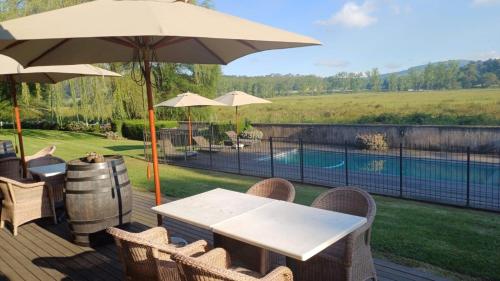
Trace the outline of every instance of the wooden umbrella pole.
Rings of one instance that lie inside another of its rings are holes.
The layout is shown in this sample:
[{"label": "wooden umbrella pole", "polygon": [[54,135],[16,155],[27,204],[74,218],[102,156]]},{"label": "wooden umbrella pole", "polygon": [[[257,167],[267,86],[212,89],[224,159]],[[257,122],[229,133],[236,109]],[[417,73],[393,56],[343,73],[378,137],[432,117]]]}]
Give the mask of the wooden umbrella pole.
[{"label": "wooden umbrella pole", "polygon": [[21,158],[23,169],[23,177],[25,178],[27,175],[27,164],[25,160],[24,143],[23,144],[22,128],[19,108],[17,100],[16,85],[14,78],[11,75],[9,78],[9,82],[14,111],[16,126],[16,131],[18,136]]},{"label": "wooden umbrella pole", "polygon": [[[156,205],[161,205],[161,189],[159,175],[159,165],[158,158],[157,141],[155,124],[155,120],[154,105],[152,88],[151,75],[151,64],[149,54],[145,52],[144,57],[144,77],[146,86],[148,106],[149,124],[150,128],[151,142],[151,147],[152,153],[154,181],[155,189]],[[160,226],[164,223],[161,215],[158,215],[157,218],[158,222],[158,226]]]},{"label": "wooden umbrella pole", "polygon": [[189,145],[190,149],[192,145],[192,129],[191,112],[191,107],[188,107],[188,129]]}]

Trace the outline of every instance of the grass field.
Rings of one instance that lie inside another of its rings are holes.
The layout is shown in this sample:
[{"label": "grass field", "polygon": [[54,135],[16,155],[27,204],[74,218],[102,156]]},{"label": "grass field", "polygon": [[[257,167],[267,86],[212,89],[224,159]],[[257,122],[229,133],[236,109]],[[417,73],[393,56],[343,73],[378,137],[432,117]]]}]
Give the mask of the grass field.
[{"label": "grass field", "polygon": [[[258,105],[241,107],[241,116],[253,122],[278,123],[373,123],[381,122],[386,123],[442,124],[447,125],[457,124],[472,125],[500,125],[500,89],[481,89],[477,90],[435,91],[428,92],[368,93],[337,94],[322,96],[301,96],[283,97],[271,99],[273,104]],[[218,108],[214,110],[216,118],[221,121],[233,120],[234,109],[226,108]]]},{"label": "grass field", "polygon": [[[395,261],[416,266],[428,267],[434,270],[438,268],[460,280],[471,279],[451,272],[477,277],[482,280],[500,280],[500,260],[498,252],[500,248],[500,216],[496,214],[453,208],[375,196],[378,210],[373,232],[373,246],[376,256],[384,256]],[[27,130],[24,135],[28,155],[50,144],[54,144],[58,147],[56,155],[68,160],[82,156],[87,152],[93,151],[104,154],[120,154],[125,156],[130,178],[136,189],[152,189],[153,183],[146,178],[146,163],[140,159],[144,151],[141,142],[124,140],[112,141],[91,134],[50,131],[39,131]],[[239,191],[243,191],[260,179],[213,172],[162,165],[160,169],[162,189],[164,194],[179,198],[188,196],[218,187]],[[314,198],[327,189],[297,184],[297,203],[310,204]],[[13,139],[11,131],[0,131],[0,139]]]}]

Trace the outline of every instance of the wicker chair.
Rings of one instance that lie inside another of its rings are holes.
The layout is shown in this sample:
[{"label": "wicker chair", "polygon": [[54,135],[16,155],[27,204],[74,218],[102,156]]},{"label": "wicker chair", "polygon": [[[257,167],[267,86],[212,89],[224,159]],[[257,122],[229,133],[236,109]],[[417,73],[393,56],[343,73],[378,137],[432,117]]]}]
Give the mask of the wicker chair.
[{"label": "wicker chair", "polygon": [[56,150],[56,146],[54,145],[47,147],[30,156],[26,156],[25,159],[26,162],[28,162],[35,159],[43,157],[50,156],[54,154]]},{"label": "wicker chair", "polygon": [[[107,228],[107,232],[113,236],[118,249],[118,253],[124,266],[125,280],[153,280],[176,281],[180,280],[177,268],[174,263],[170,258],[170,254],[181,252],[187,255],[193,255],[201,252],[205,252],[207,245],[206,241],[199,241],[184,247],[179,248],[169,243],[170,242],[167,230],[162,227],[158,227],[150,229],[141,233],[132,233],[116,228]],[[155,259],[161,260],[163,265],[158,271]]]},{"label": "wicker chair", "polygon": [[351,187],[335,188],[321,195],[313,202],[312,206],[317,208],[350,214],[367,218],[367,223],[344,238],[317,255],[306,262],[301,262],[293,259],[287,258],[287,265],[294,271],[295,280],[301,281],[308,280],[366,280],[370,279],[377,280],[376,272],[374,266],[370,245],[371,229],[376,213],[376,207],[375,202],[371,196],[366,192],[358,188]]},{"label": "wicker chair", "polygon": [[[32,174],[28,173],[28,178],[32,178],[38,181],[43,181],[53,189],[54,202],[58,205],[62,205],[64,198],[65,178],[65,174],[61,175],[44,178],[40,178]],[[27,167],[30,168],[49,165],[67,163],[63,159],[49,155],[47,156],[39,157],[31,160],[27,162]]]},{"label": "wicker chair", "polygon": [[3,177],[11,179],[21,179],[22,177],[22,170],[21,161],[19,158],[13,157],[10,157],[6,158],[0,159],[0,177]]},{"label": "wicker chair", "polygon": [[255,281],[259,280],[272,281],[292,281],[293,279],[292,272],[287,267],[279,267],[264,276],[256,272],[239,267],[233,267],[231,263],[231,259],[227,251],[221,248],[217,248],[199,257],[191,257],[181,254],[173,254],[172,259],[177,263],[182,281]]},{"label": "wicker chair", "polygon": [[0,189],[4,197],[0,219],[0,228],[4,228],[5,221],[9,221],[12,224],[14,237],[18,235],[18,226],[33,220],[46,217],[53,217],[55,225],[57,223],[51,189],[43,182],[35,182],[24,180],[21,182],[1,177],[0,178]]},{"label": "wicker chair", "polygon": [[247,194],[279,200],[290,202],[293,202],[295,198],[295,189],[292,183],[284,179],[278,178],[270,178],[272,179],[267,179],[259,182],[252,186],[247,192]]}]

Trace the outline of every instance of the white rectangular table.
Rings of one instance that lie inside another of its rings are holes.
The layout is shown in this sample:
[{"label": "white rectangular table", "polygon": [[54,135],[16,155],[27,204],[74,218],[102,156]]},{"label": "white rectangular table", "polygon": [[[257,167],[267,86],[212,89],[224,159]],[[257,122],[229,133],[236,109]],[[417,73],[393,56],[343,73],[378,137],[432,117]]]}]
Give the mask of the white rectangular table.
[{"label": "white rectangular table", "polygon": [[45,178],[52,177],[64,174],[66,173],[66,166],[65,162],[60,164],[47,165],[45,166],[33,167],[28,169],[31,173],[40,177],[41,178]]},{"label": "white rectangular table", "polygon": [[269,250],[304,262],[366,223],[366,218],[304,206],[292,203],[275,200],[222,189],[216,189],[207,192],[152,208],[155,213],[206,229],[211,230],[214,234],[214,243],[223,243],[225,237],[262,249],[259,255],[260,262],[258,270],[262,273],[268,272],[269,263],[265,260]]}]

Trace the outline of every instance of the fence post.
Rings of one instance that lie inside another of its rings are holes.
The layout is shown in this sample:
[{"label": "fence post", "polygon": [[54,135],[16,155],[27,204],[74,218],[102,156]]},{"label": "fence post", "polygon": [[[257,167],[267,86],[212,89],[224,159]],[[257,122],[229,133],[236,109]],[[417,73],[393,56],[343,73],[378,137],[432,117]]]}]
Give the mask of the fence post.
[{"label": "fence post", "polygon": [[271,168],[271,177],[274,178],[274,173],[275,175],[274,168],[274,160],[273,143],[273,139],[271,136],[269,139],[270,148],[270,152]]},{"label": "fence post", "polygon": [[348,164],[349,166],[348,157],[348,145],[346,140],[345,145],[344,154],[345,172],[345,178],[346,186],[349,186],[349,175]]},{"label": "fence post", "polygon": [[466,206],[469,207],[470,205],[470,158],[471,154],[470,151],[470,147],[467,147],[467,183]]},{"label": "fence post", "polygon": [[304,156],[303,141],[301,137],[299,140],[300,162],[300,168],[301,182],[304,183]]},{"label": "fence post", "polygon": [[399,195],[402,199],[403,195],[403,145],[404,144],[400,143],[399,162],[399,179],[400,177],[399,190],[400,188],[399,193],[400,193]]},{"label": "fence post", "polygon": [[240,150],[240,142],[239,135],[237,135],[237,152],[238,168],[238,174],[241,174],[241,167]]},{"label": "fence post", "polygon": [[213,134],[213,126],[214,125],[210,124],[209,141],[209,157],[210,165],[210,169],[213,169],[213,165],[212,152]]}]

